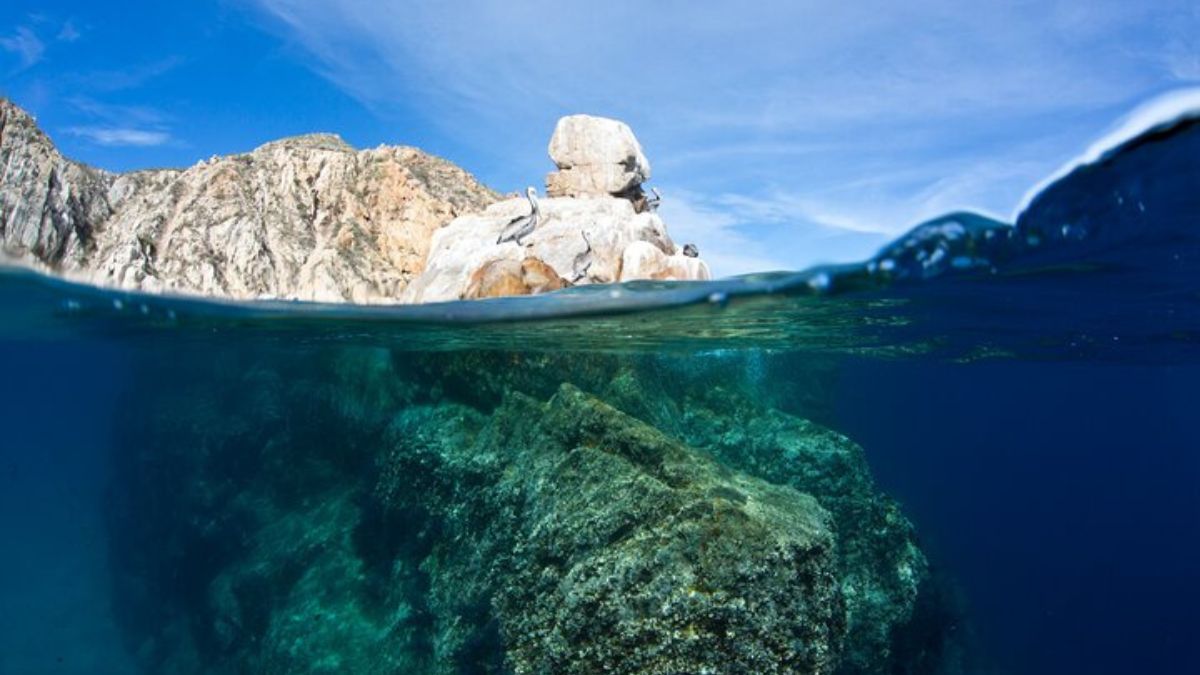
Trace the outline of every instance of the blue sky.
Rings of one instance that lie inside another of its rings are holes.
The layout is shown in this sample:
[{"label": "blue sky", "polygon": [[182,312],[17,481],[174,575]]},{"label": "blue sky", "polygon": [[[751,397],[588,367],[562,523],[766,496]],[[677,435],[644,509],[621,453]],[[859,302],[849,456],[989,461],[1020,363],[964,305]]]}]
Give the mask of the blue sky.
[{"label": "blue sky", "polygon": [[1025,191],[1079,152],[1143,100],[1200,82],[1200,4],[1194,0],[1053,2],[729,2],[606,2],[471,0],[452,2],[269,0],[97,3],[7,1],[0,10],[0,91],[31,111],[68,156],[112,170],[189,164],[212,155],[246,150],[279,136],[333,130],[355,145],[408,144],[448,157],[502,192],[541,184],[550,168],[545,147],[557,117],[579,111],[617,117],[632,125],[653,164],[654,182],[666,194],[662,213],[675,239],[696,242],[719,275],[861,258],[921,219],[960,207],[1009,217]]}]

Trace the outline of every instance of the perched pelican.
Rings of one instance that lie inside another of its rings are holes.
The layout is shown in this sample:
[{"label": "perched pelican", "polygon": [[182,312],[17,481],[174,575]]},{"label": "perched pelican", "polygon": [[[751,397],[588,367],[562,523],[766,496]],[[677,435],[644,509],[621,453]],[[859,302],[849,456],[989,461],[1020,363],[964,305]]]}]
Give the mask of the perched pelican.
[{"label": "perched pelican", "polygon": [[662,200],[662,195],[656,187],[651,187],[651,191],[654,196],[645,199],[646,210],[652,212],[656,212]]},{"label": "perched pelican", "polygon": [[575,256],[572,266],[573,277],[570,281],[574,284],[586,277],[592,264],[591,256],[592,248],[586,232],[580,231],[586,246],[585,250]]},{"label": "perched pelican", "polygon": [[535,187],[527,187],[526,195],[530,204],[530,213],[513,219],[507,224],[497,240],[497,245],[509,241],[514,241],[520,246],[521,239],[533,232],[538,225],[540,212]]}]

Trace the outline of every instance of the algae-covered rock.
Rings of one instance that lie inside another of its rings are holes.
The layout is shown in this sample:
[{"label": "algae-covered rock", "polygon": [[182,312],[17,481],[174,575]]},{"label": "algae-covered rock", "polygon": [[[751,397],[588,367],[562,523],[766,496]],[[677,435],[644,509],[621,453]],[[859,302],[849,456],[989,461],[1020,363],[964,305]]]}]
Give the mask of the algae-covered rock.
[{"label": "algae-covered rock", "polygon": [[907,519],[873,485],[861,448],[839,434],[769,406],[747,361],[723,358],[684,362],[644,357],[484,352],[415,355],[375,348],[231,351],[202,363],[172,351],[139,377],[196,383],[135,406],[145,413],[122,430],[110,505],[118,615],[147,672],[694,673],[859,673],[928,671],[944,661],[935,647],[946,638],[942,596],[927,592],[929,572]]},{"label": "algae-covered rock", "polygon": [[[497,410],[474,446],[454,448],[411,441],[415,435],[408,426],[388,460],[381,487],[389,504],[405,507],[424,506],[440,521],[445,542],[435,547],[440,584],[475,589],[465,610],[454,606],[459,594],[447,592],[436,611],[452,615],[442,620],[453,627],[470,621],[471,608],[484,599],[493,608],[509,666],[518,673],[683,672],[832,673],[845,626],[827,513],[808,495],[727,470],[708,458],[567,384],[547,403],[541,404],[518,395]],[[468,481],[474,494],[464,499],[458,486]],[[426,476],[416,491],[410,479]]]}]

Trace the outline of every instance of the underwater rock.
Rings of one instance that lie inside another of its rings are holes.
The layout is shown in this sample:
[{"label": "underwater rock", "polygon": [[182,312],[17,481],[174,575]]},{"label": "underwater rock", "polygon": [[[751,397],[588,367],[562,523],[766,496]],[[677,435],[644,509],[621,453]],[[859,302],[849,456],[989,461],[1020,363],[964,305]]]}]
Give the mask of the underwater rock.
[{"label": "underwater rock", "polygon": [[[433,549],[440,578],[433,581],[434,610],[445,624],[462,629],[479,603],[493,607],[508,665],[517,673],[672,672],[832,673],[845,627],[827,514],[813,499],[797,491],[729,471],[653,429],[566,384],[546,405],[517,395],[498,409],[470,447],[450,447],[402,420],[393,437],[398,446],[385,462],[381,487],[387,504],[406,509],[424,507],[438,520],[442,539]],[[450,644],[445,660],[457,659]]]},{"label": "underwater rock", "polygon": [[149,672],[713,672],[879,673],[937,661],[931,647],[948,635],[938,597],[927,595],[928,570],[907,519],[873,486],[860,448],[838,434],[763,405],[743,359],[706,360],[683,368],[651,357],[488,352],[412,353],[344,348],[314,361],[311,353],[273,352],[268,363],[253,354],[200,362],[171,351],[143,376],[202,381],[184,371],[204,369],[203,389],[172,388],[124,431],[110,493],[117,612],[131,646]]}]

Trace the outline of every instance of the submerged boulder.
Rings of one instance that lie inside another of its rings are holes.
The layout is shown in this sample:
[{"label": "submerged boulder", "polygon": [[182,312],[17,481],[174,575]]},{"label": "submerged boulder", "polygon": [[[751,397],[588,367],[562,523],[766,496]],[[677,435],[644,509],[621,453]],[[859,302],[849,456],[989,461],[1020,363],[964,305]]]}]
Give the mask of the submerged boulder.
[{"label": "submerged boulder", "polygon": [[490,626],[472,617],[476,606],[492,606],[507,664],[517,673],[678,672],[833,673],[845,627],[828,514],[809,495],[728,470],[643,423],[566,384],[547,404],[516,396],[498,409],[468,447],[443,445],[425,424],[453,425],[462,415],[401,415],[393,436],[397,447],[383,463],[382,494],[390,508],[429,510],[440,536],[428,565],[440,571],[431,589],[433,612],[445,626],[442,661],[455,662]]},{"label": "submerged boulder", "polygon": [[[631,359],[624,356],[498,352],[409,353],[382,349],[246,352],[187,359],[176,345],[138,375],[148,398],[128,402],[147,415],[130,418],[118,438],[109,510],[116,611],[130,646],[147,672],[382,673],[700,672],[825,673],[936,672],[954,632],[944,597],[928,590],[929,571],[907,519],[873,486],[860,448],[834,432],[765,406],[746,378],[747,363],[726,359]],[[190,389],[154,385],[182,380],[195,383]]]}]

